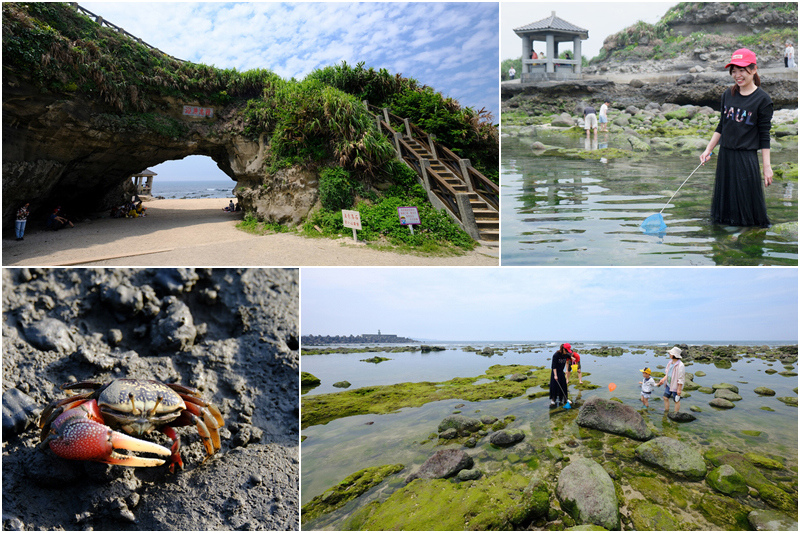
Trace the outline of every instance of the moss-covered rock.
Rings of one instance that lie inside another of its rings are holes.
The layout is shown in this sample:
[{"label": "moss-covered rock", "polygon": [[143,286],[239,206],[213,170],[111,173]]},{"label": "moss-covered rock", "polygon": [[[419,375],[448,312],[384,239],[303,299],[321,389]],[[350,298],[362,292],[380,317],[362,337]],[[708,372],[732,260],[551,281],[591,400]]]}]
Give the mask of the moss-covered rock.
[{"label": "moss-covered rock", "polygon": [[772,470],[779,470],[784,468],[783,463],[778,460],[767,457],[763,455],[752,452],[744,453],[744,458],[754,465],[761,468]]},{"label": "moss-covered rock", "polygon": [[711,471],[706,478],[706,482],[714,489],[719,492],[728,495],[734,496],[743,495],[748,493],[748,488],[743,477],[730,465],[723,464]]},{"label": "moss-covered rock", "polygon": [[355,530],[391,530],[422,531],[445,530],[457,531],[474,530],[501,530],[516,529],[538,516],[546,516],[549,509],[549,495],[543,485],[527,493],[529,478],[508,470],[473,481],[456,483],[441,479],[429,480],[418,479],[395,492],[383,502],[374,502],[354,514],[344,525],[344,529]]},{"label": "moss-covered rock", "polygon": [[629,515],[634,529],[640,531],[679,531],[685,529],[677,518],[663,506],[642,500],[633,500],[628,503]]},{"label": "moss-covered rock", "polygon": [[673,474],[679,475],[691,480],[702,480],[706,474],[706,465],[700,453],[682,442],[668,437],[658,437],[641,445],[636,448],[636,457],[649,464],[656,465]]},{"label": "moss-covered rock", "polygon": [[310,387],[319,385],[321,382],[321,380],[315,376],[307,372],[301,372],[301,387]]},{"label": "moss-covered rock", "polygon": [[797,407],[798,405],[798,398],[796,397],[779,397],[776,399],[787,405]]},{"label": "moss-covered rock", "polygon": [[601,465],[595,461],[579,457],[562,470],[559,476],[556,493],[562,508],[578,523],[590,523],[614,530],[620,528],[619,504],[613,482]]},{"label": "moss-covered rock", "polygon": [[755,393],[761,396],[775,396],[776,392],[773,390],[766,387],[761,386],[754,389]]},{"label": "moss-covered rock", "polygon": [[720,526],[720,529],[729,530],[747,530],[749,525],[747,517],[751,509],[739,503],[736,499],[721,495],[707,493],[701,498],[697,506],[699,510],[706,519],[713,524]]},{"label": "moss-covered rock", "polygon": [[321,495],[315,497],[301,508],[301,521],[306,523],[331,512],[343,506],[348,502],[356,498],[382,481],[387,477],[403,470],[404,466],[399,464],[367,468],[349,476],[337,485],[328,490]]}]

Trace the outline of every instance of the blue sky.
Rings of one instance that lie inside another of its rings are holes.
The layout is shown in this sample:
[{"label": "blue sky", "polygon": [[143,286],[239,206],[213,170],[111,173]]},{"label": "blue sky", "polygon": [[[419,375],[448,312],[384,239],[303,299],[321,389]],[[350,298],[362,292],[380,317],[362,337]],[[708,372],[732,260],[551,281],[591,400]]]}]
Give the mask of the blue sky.
[{"label": "blue sky", "polygon": [[[676,2],[659,2],[643,1],[621,2],[577,2],[562,1],[554,3],[534,2],[502,2],[501,7],[501,59],[512,59],[520,57],[522,52],[522,41],[512,30],[550,16],[552,11],[556,11],[556,16],[574,25],[588,30],[589,39],[582,41],[582,55],[590,59],[598,55],[606,37],[640,21],[655,24]],[[571,50],[571,45],[562,44],[560,50]],[[535,43],[537,51],[544,43]]]},{"label": "blue sky", "polygon": [[798,270],[791,268],[503,268],[354,268],[304,268],[301,273],[301,334],[342,335],[383,332],[409,337],[444,341],[501,340],[538,341],[621,341],[662,340],[666,342],[797,340],[798,314]]},{"label": "blue sky", "polygon": [[[240,69],[267,68],[284,78],[302,79],[315,69],[346,62],[353,65],[363,60],[367,67],[381,68],[413,78],[460,102],[462,106],[488,109],[499,123],[499,98],[498,3],[428,3],[424,2],[394,3],[369,2],[361,3],[284,3],[264,2],[230,3],[163,2],[145,3],[113,2],[80,2],[82,6],[167,53],[178,58],[219,67]],[[209,158],[197,157],[178,165],[172,163],[158,166],[159,179],[227,179]]]}]

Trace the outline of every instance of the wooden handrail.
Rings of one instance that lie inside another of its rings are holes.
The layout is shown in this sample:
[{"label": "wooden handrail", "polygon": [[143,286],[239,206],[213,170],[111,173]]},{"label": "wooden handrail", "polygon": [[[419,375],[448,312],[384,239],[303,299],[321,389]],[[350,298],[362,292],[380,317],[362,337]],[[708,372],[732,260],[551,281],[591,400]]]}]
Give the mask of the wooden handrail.
[{"label": "wooden handrail", "polygon": [[79,12],[91,18],[102,27],[105,26],[124,36],[134,40],[138,43],[153,51],[157,52],[172,59],[182,63],[186,62],[185,60],[179,59],[172,56],[151,45],[120,27],[106,20],[101,16],[97,15],[85,8],[75,2],[71,2],[70,5],[74,7]]}]

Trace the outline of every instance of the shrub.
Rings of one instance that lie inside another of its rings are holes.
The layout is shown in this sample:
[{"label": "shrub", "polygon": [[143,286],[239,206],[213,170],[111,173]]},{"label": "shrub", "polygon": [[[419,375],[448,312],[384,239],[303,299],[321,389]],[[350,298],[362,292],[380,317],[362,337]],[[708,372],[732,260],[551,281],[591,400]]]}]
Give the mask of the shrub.
[{"label": "shrub", "polygon": [[354,200],[354,191],[353,186],[350,181],[350,174],[344,169],[340,167],[331,167],[325,169],[320,173],[319,186],[320,201],[325,209],[332,211],[337,211],[350,208]]}]

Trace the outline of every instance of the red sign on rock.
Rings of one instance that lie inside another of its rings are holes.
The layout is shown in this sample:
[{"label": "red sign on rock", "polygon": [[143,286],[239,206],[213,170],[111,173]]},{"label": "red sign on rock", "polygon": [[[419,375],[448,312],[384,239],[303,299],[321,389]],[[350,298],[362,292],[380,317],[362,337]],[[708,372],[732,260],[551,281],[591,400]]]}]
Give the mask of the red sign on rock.
[{"label": "red sign on rock", "polygon": [[213,108],[207,108],[195,106],[185,105],[183,108],[183,115],[187,116],[200,117],[213,117]]}]

